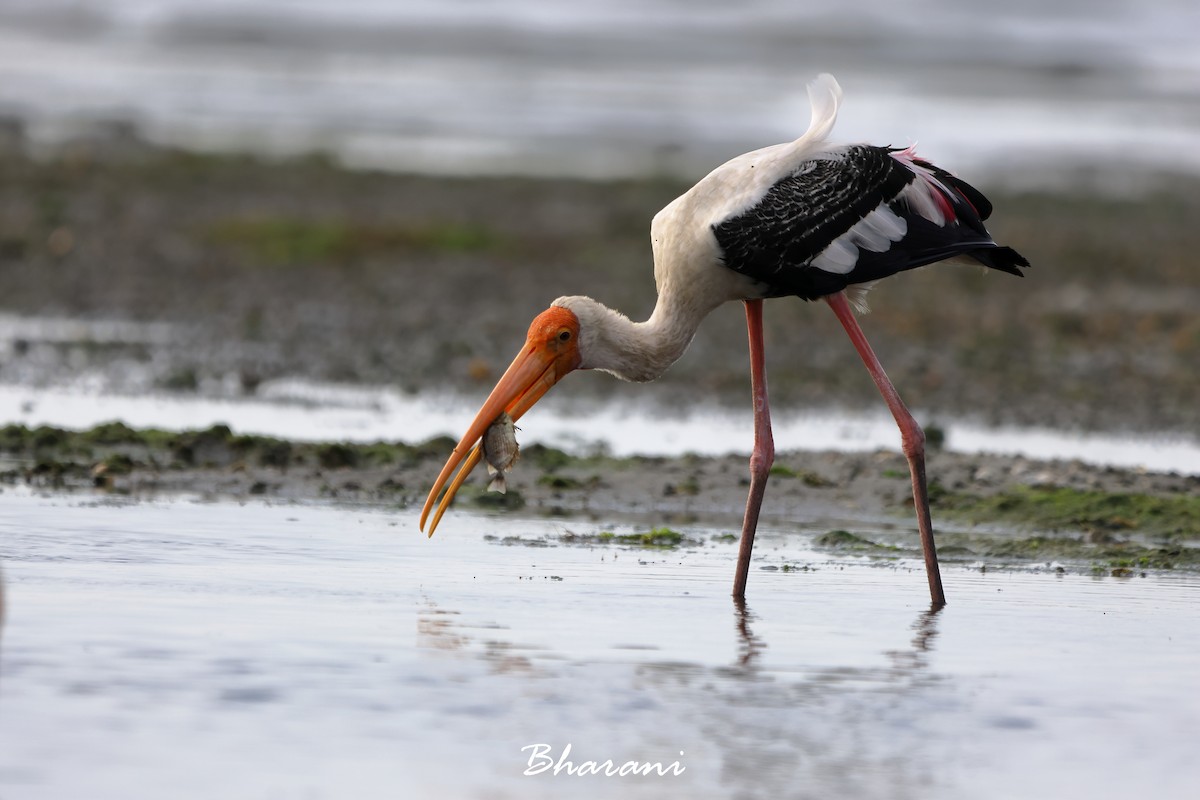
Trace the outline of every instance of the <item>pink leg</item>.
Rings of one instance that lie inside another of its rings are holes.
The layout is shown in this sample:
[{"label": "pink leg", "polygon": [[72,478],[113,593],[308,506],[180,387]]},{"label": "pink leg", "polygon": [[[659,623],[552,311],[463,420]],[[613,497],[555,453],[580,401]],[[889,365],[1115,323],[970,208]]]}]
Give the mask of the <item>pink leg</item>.
[{"label": "pink leg", "polygon": [[845,329],[887,404],[900,429],[903,451],[908,461],[912,480],[913,496],[931,596],[933,605],[939,607],[946,604],[932,530],[925,469],[924,449],[925,435],[905,406],[874,353],[856,320],[844,292],[824,297]]},{"label": "pink leg", "polygon": [[774,460],[774,447],[770,419],[765,369],[762,320],[762,300],[746,300],[745,306],[748,331],[754,413],[754,445],[750,461],[751,484],[747,500],[733,590],[733,597],[744,599],[756,528],[770,470]]}]

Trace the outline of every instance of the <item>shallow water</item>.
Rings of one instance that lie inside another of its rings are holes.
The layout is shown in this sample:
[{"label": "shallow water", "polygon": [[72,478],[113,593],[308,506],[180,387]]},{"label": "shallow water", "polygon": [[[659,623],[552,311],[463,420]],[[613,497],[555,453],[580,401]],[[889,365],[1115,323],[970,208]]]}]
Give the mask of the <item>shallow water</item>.
[{"label": "shallow water", "polygon": [[[418,533],[411,513],[318,506],[176,502],[125,504],[83,497],[38,497],[10,490],[0,497],[0,540],[8,609],[0,656],[0,794],[22,798],[195,797],[693,797],[1184,798],[1200,777],[1193,750],[1200,733],[1200,662],[1195,635],[1200,584],[1195,576],[1120,579],[947,568],[948,607],[930,615],[919,564],[878,565],[815,554],[805,536],[760,533],[759,566],[809,566],[806,571],[754,570],[744,612],[727,597],[736,547],[710,541],[711,530],[688,530],[707,544],[674,552],[574,546],[511,546],[483,538],[589,532],[588,524],[452,514],[431,541]],[[541,742],[573,761],[679,762],[683,773],[640,777],[524,774],[531,753],[520,748]]]}]

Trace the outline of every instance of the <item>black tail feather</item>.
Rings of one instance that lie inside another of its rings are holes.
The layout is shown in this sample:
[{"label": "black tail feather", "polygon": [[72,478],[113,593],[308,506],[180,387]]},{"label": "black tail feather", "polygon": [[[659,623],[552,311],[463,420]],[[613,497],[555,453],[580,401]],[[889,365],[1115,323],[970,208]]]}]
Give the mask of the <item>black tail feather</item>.
[{"label": "black tail feather", "polygon": [[988,267],[1023,278],[1023,272],[1018,268],[1030,266],[1029,261],[1012,248],[1005,246],[996,246],[971,251],[970,255],[981,263]]}]

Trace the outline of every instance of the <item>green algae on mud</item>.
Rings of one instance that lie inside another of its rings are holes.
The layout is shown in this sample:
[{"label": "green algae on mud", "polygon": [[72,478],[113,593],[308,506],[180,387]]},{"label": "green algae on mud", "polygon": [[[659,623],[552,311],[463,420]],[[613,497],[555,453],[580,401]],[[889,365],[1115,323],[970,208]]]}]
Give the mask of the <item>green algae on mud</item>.
[{"label": "green algae on mud", "polygon": [[1200,536],[1200,498],[1193,494],[1157,496],[1147,494],[1021,485],[987,496],[941,489],[931,493],[931,504],[939,517],[983,527],[1012,526],[1039,533],[1031,536],[999,535],[993,532],[951,530],[938,532],[939,555],[950,555],[950,548],[967,556],[1013,562],[1048,562],[1061,561],[1090,564],[1092,571],[1200,568],[1200,548],[1193,545]]},{"label": "green algae on mud", "polygon": [[845,530],[837,529],[818,536],[814,541],[814,545],[820,549],[848,552],[865,555],[894,557],[901,553],[901,548],[894,545],[882,544]]},{"label": "green algae on mud", "polygon": [[[1157,496],[1147,494],[1019,485],[991,495],[951,492],[934,483],[931,487],[931,503],[937,522],[938,555],[941,561],[986,561],[1009,565],[1064,562],[1092,571],[1200,569],[1200,548],[1193,545],[1200,536],[1200,498],[1192,494]],[[815,538],[814,545],[820,549],[884,558],[921,555],[917,546],[882,542],[843,530],[834,530]],[[974,526],[968,531],[958,526],[964,522]],[[1018,531],[1035,532],[1029,536]]]},{"label": "green algae on mud", "polygon": [[559,541],[565,544],[588,545],[618,545],[650,549],[674,549],[682,547],[692,547],[701,545],[703,541],[685,535],[668,527],[657,527],[650,530],[631,533],[616,533],[610,530],[606,530],[595,533],[584,533],[568,532],[558,537]]},{"label": "green algae on mud", "polygon": [[931,505],[940,514],[978,524],[1006,523],[1047,531],[1076,532],[1094,537],[1121,532],[1165,537],[1169,539],[1200,539],[1200,497],[1194,495],[1158,496],[1136,493],[1108,492],[1059,487],[1038,487],[1025,485],[990,495],[953,492],[931,485]]},{"label": "green algae on mud", "polygon": [[[939,529],[936,534],[939,561],[943,563],[981,563],[994,567],[1023,567],[1053,564],[1061,571],[1114,573],[1124,570],[1167,570],[1200,568],[1200,549],[1176,544],[1155,545],[1129,540],[1098,541],[1066,535],[1046,535],[1022,536],[1009,533],[986,533]],[[921,558],[919,546],[879,542],[863,535],[842,530],[835,530],[814,538],[814,546],[820,550],[890,561],[903,557]]]},{"label": "green algae on mud", "polygon": [[825,478],[815,471],[806,469],[795,469],[782,464],[776,464],[771,467],[769,472],[770,476],[801,480],[806,486],[814,488],[832,486],[833,482]]},{"label": "green algae on mud", "polygon": [[176,432],[153,429],[134,429],[120,422],[110,422],[79,432],[51,426],[30,427],[14,423],[0,429],[0,452],[35,459],[50,458],[78,466],[90,459],[118,452],[133,458],[132,466],[153,469],[191,467],[226,466],[237,461],[247,461],[262,466],[282,467],[315,464],[327,469],[396,464],[414,460],[442,449],[450,440],[443,436],[415,445],[398,442],[351,443],[345,442],[294,442],[267,436],[236,434],[226,425]]},{"label": "green algae on mud", "polygon": [[672,550],[687,547],[697,547],[705,543],[700,539],[690,537],[667,527],[659,527],[646,531],[622,534],[607,530],[594,533],[582,533],[570,531],[558,535],[529,538],[518,536],[510,536],[502,538],[491,535],[485,535],[484,539],[506,545],[520,545],[536,547],[553,546],[557,544],[572,546],[620,546],[652,550]]},{"label": "green algae on mud", "polygon": [[[1131,540],[1097,542],[1069,536],[1000,537],[955,533],[939,534],[940,541],[973,559],[984,559],[1007,564],[1054,563],[1072,564],[1092,571],[1114,569],[1142,569],[1167,570],[1200,568],[1200,549],[1176,544],[1153,545]],[[939,557],[943,557],[943,548],[939,548]]]},{"label": "green algae on mud", "polygon": [[630,534],[615,534],[611,532],[601,532],[600,539],[620,544],[652,548],[673,548],[690,545],[696,545],[701,543],[697,540],[687,538],[681,533],[666,527],[658,527],[646,532]]},{"label": "green algae on mud", "polygon": [[[130,487],[114,484],[114,478],[137,476],[159,476],[148,488],[169,482],[170,475],[200,471],[246,473],[253,469],[275,471],[278,481],[285,481],[289,472],[305,472],[310,478],[324,473],[360,470],[394,471],[413,467],[422,460],[438,458],[454,444],[445,436],[415,445],[398,442],[349,443],[345,442],[295,442],[268,436],[236,434],[226,425],[177,432],[154,429],[134,429],[120,422],[110,422],[80,432],[49,426],[29,427],[17,424],[0,427],[0,450],[11,462],[0,473],[0,482],[28,484],[53,489],[76,489],[90,486],[122,492]],[[387,476],[374,487],[379,495],[391,496],[402,486]],[[337,496],[336,487],[319,481],[311,489],[319,496]],[[248,494],[264,494],[271,485],[258,479],[247,486]]]}]

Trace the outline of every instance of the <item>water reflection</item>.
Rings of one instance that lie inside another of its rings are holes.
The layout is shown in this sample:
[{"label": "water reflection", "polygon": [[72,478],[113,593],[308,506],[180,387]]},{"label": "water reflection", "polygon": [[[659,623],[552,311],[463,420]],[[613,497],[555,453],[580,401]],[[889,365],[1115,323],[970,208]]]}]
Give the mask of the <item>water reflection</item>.
[{"label": "water reflection", "polygon": [[[457,625],[462,616],[460,611],[443,609],[435,602],[426,597],[424,606],[416,613],[417,647],[427,650],[455,653],[476,654],[488,665],[490,672],[495,674],[514,673],[532,674],[536,671],[533,661],[523,652],[526,648],[512,642],[490,637],[478,644]],[[488,625],[489,629],[500,629],[498,625]]]},{"label": "water reflection", "polygon": [[418,646],[426,649],[452,651],[460,651],[464,648],[468,640],[454,630],[454,619],[461,612],[444,610],[426,598],[425,606],[417,612],[416,621]]},{"label": "water reflection", "polygon": [[[668,707],[688,710],[705,742],[695,749],[711,751],[720,765],[718,783],[734,792],[751,792],[751,796],[784,796],[801,784],[814,796],[873,796],[886,789],[889,797],[904,787],[928,785],[937,761],[932,752],[897,753],[885,733],[890,725],[920,725],[920,718],[932,704],[928,693],[938,681],[930,672],[930,658],[938,633],[938,620],[943,608],[935,605],[921,611],[909,626],[913,633],[907,648],[880,651],[885,660],[872,667],[849,663],[822,663],[828,641],[812,638],[808,663],[775,663],[766,655],[771,646],[761,630],[779,629],[781,621],[761,618],[746,602],[733,601],[733,616],[738,654],[732,667],[697,674],[681,692],[679,679],[663,680],[659,687],[674,691]],[[780,641],[776,649],[786,653],[793,643]],[[728,680],[713,681],[716,674]]]},{"label": "water reflection", "polygon": [[938,615],[945,609],[945,605],[935,603],[927,610],[920,613],[912,626],[915,634],[911,642],[911,649],[890,651],[885,654],[892,660],[893,668],[897,673],[913,675],[928,667],[928,655],[933,649],[933,642],[939,636],[936,624]]},{"label": "water reflection", "polygon": [[756,636],[751,629],[751,623],[756,617],[749,609],[744,597],[733,597],[736,626],[740,642],[738,661],[739,666],[746,669],[752,669],[766,647],[765,642]]},{"label": "water reflection", "polygon": [[[910,628],[915,632],[909,648],[888,650],[883,653],[892,665],[886,674],[858,668],[842,667],[827,668],[823,675],[827,680],[836,675],[854,673],[860,678],[872,677],[881,680],[912,678],[929,667],[929,657],[938,634],[937,617],[944,609],[945,605],[931,604],[929,608],[920,612]],[[738,639],[736,664],[732,665],[740,670],[743,677],[752,676],[759,668],[763,654],[768,648],[767,642],[753,631],[752,625],[758,618],[744,599],[733,598],[734,621]]]},{"label": "water reflection", "polygon": [[[760,618],[744,599],[732,598],[734,639],[722,643],[720,635],[710,644],[709,652],[732,651],[736,654],[730,664],[698,662],[695,658],[673,658],[670,649],[621,645],[611,648],[644,674],[671,673],[675,679],[682,673],[710,673],[740,680],[769,677],[773,681],[786,674],[798,685],[808,681],[825,686],[848,681],[884,685],[911,681],[930,667],[929,658],[938,635],[937,622],[945,607],[934,604],[920,612],[910,626],[913,635],[907,648],[885,650],[880,653],[887,661],[874,667],[855,665],[784,665],[763,663],[770,644],[754,629]],[[566,640],[542,648],[500,635],[512,627],[494,622],[469,622],[472,615],[446,608],[426,597],[423,606],[416,612],[416,644],[420,649],[434,653],[453,653],[461,657],[482,659],[495,672],[537,673],[536,666],[577,661],[580,656]],[[483,639],[468,633],[467,629],[485,629],[495,633]],[[624,620],[614,619],[612,624],[621,625]]]},{"label": "water reflection", "polygon": [[[572,613],[573,625],[590,625],[593,640],[578,639],[573,630],[552,628],[556,620],[520,620],[520,613],[487,608],[488,618],[426,599],[417,613],[417,645],[433,658],[454,657],[486,667],[456,693],[456,703],[475,696],[473,708],[492,707],[498,675],[517,681],[506,690],[532,704],[547,698],[571,698],[574,723],[549,722],[527,707],[511,721],[520,730],[522,713],[535,716],[538,741],[579,743],[594,732],[579,721],[605,719],[604,726],[633,731],[623,745],[637,752],[683,751],[698,781],[704,769],[707,785],[757,796],[784,796],[801,783],[814,794],[876,796],[890,787],[928,787],[940,758],[936,748],[906,749],[896,742],[895,730],[924,728],[955,694],[949,680],[933,673],[931,662],[945,608],[923,606],[909,623],[893,615],[892,632],[870,629],[871,641],[904,641],[906,646],[874,649],[874,654],[838,655],[835,638],[867,635],[830,610],[825,636],[797,634],[793,607],[731,601],[731,626],[717,624],[723,598],[703,601],[711,613],[682,620],[669,611],[646,612],[637,622],[640,634],[662,644],[658,648],[617,645],[598,653],[590,643],[628,638],[630,620],[620,615]],[[670,628],[687,625],[686,643],[673,647]],[[827,606],[813,600],[813,617],[824,617]],[[697,655],[694,637],[712,636]],[[490,714],[514,714],[495,707]]]}]

